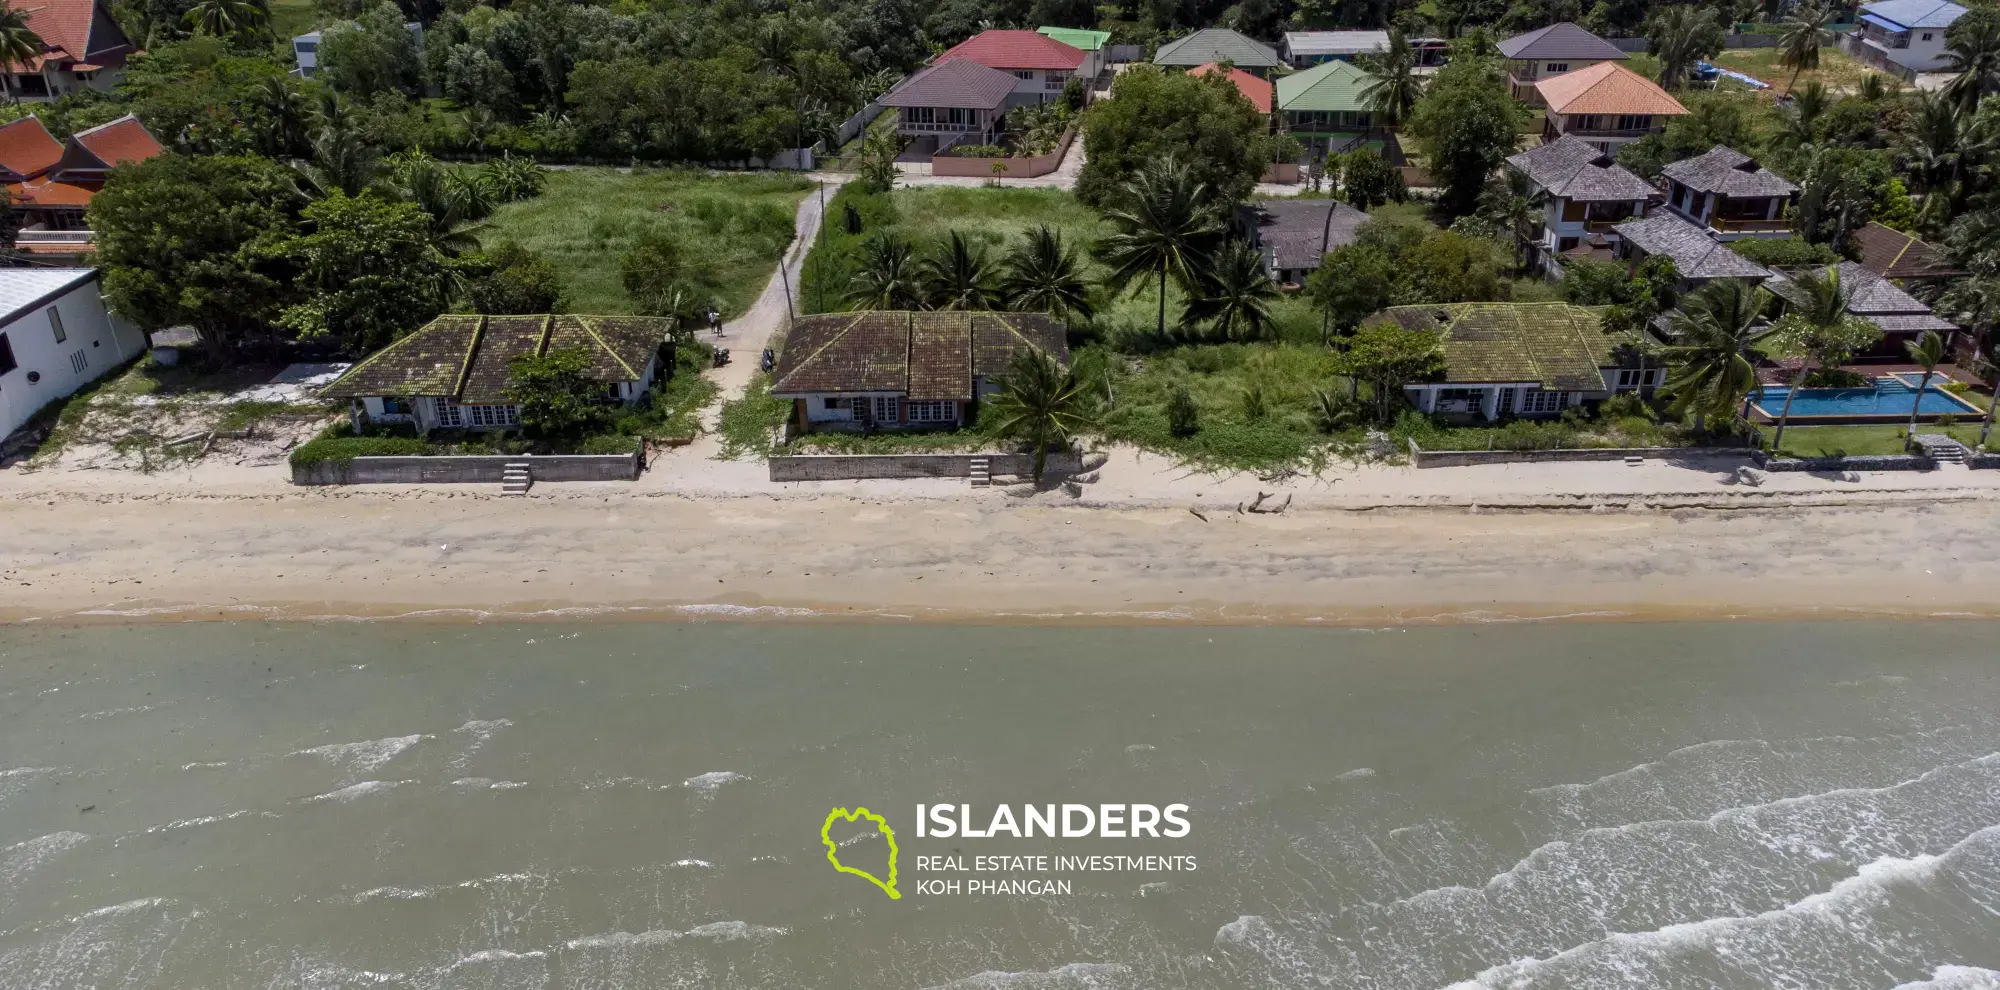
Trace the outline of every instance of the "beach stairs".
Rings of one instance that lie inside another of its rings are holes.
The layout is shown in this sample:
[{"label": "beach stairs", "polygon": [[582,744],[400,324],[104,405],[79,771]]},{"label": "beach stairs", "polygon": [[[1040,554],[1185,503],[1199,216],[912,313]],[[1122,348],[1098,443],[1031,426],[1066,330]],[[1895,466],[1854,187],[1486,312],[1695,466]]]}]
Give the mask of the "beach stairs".
[{"label": "beach stairs", "polygon": [[529,463],[524,462],[509,462],[503,467],[502,496],[525,496],[532,484],[532,480]]},{"label": "beach stairs", "polygon": [[1941,464],[1952,464],[1963,465],[1968,451],[1963,445],[1950,436],[1941,434],[1917,434],[1912,437],[1912,441],[1931,457]]},{"label": "beach stairs", "polygon": [[984,457],[975,457],[969,461],[969,479],[971,487],[988,487],[992,484],[989,459]]}]

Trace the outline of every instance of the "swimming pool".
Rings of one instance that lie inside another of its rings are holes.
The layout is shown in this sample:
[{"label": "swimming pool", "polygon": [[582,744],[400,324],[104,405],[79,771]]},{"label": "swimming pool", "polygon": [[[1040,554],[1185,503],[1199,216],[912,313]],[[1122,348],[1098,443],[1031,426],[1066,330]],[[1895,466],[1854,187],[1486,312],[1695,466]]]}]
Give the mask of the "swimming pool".
[{"label": "swimming pool", "polygon": [[[1800,389],[1791,404],[1790,416],[1793,420],[1822,417],[1895,419],[1908,417],[1920,375],[1895,375],[1876,379],[1873,387]],[[1943,389],[1940,378],[1933,378],[1917,407],[1919,418],[1933,418],[1944,415],[1976,416],[1984,413],[1977,406]],[[1784,409],[1789,388],[1782,386],[1765,386],[1760,397],[1753,398],[1752,409],[1772,421]]]}]

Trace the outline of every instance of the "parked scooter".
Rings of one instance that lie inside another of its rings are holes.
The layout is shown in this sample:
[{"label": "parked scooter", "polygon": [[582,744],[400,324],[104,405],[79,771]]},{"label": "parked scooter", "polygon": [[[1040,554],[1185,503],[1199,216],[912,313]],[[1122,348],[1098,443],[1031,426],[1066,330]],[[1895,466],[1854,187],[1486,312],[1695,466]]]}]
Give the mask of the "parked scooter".
[{"label": "parked scooter", "polygon": [[728,364],[730,360],[730,353],[728,349],[724,348],[717,348],[714,352],[713,363],[715,367],[720,367]]},{"label": "parked scooter", "polygon": [[775,355],[771,348],[767,347],[763,349],[760,361],[760,370],[767,373],[771,372],[775,366]]}]

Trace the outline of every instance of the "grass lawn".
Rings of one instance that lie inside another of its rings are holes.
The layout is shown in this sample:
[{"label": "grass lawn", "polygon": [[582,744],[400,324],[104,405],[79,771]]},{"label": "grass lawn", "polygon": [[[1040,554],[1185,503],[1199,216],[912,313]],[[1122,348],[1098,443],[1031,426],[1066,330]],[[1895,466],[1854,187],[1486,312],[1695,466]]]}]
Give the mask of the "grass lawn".
[{"label": "grass lawn", "polygon": [[289,48],[291,38],[310,31],[321,17],[311,0],[271,0],[268,6],[269,14],[269,25],[274,35]]},{"label": "grass lawn", "polygon": [[[1752,76],[1770,84],[1774,95],[1782,92],[1793,73],[1779,64],[1780,50],[1775,48],[1726,50],[1710,60],[1712,64]],[[1816,80],[1832,90],[1853,90],[1871,70],[1832,46],[1821,46],[1819,69],[1802,72],[1798,78],[1798,86]]]},{"label": "grass lawn", "polygon": [[[1780,453],[1797,457],[1855,456],[1904,453],[1904,425],[1854,425],[1850,426],[1827,426],[1787,427]],[[1945,433],[1970,448],[1976,447],[1981,425],[1976,422],[1962,422],[1948,427],[1923,423],[1918,426],[1918,433]],[[1774,427],[1765,426],[1764,430],[1767,441],[1776,433]]]},{"label": "grass lawn", "polygon": [[688,255],[711,264],[717,277],[716,300],[725,316],[739,315],[755,300],[793,235],[795,208],[813,184],[801,176],[778,173],[713,175],[691,170],[646,169],[625,174],[607,167],[549,171],[546,189],[539,197],[501,207],[480,236],[487,247],[511,240],[548,257],[564,277],[569,312],[609,315],[635,312],[620,278],[620,259],[644,235],[655,230],[678,239]]}]

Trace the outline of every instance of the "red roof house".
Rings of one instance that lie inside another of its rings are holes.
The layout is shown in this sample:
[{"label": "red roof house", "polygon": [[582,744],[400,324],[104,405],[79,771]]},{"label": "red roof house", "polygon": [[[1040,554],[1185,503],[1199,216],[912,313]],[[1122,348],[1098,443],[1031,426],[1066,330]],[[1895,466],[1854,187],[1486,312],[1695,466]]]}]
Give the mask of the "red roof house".
[{"label": "red roof house", "polygon": [[27,116],[0,126],[0,178],[9,183],[16,183],[45,174],[61,159],[64,148],[63,144],[55,140],[36,116]]},{"label": "red roof house", "polygon": [[[1274,88],[1272,83],[1243,70],[1231,67],[1224,77],[1260,112],[1268,114],[1272,111]],[[1190,76],[1205,76],[1221,72],[1219,63],[1206,63],[1188,71]]]},{"label": "red roof house", "polygon": [[[83,230],[83,212],[114,166],[149,159],[165,151],[134,116],[129,115],[75,134],[58,146],[37,118],[30,116],[0,127],[0,173],[24,228],[50,230]],[[56,159],[48,160],[53,147]]]},{"label": "red roof house", "polygon": [[119,164],[146,160],[163,153],[164,149],[135,116],[127,115],[116,120],[79,132],[72,136],[54,170],[56,177],[64,181],[101,181],[112,168]]},{"label": "red roof house", "polygon": [[45,52],[23,64],[10,63],[0,67],[10,94],[21,100],[48,100],[82,89],[108,90],[122,73],[126,58],[137,50],[100,0],[22,0],[11,5],[25,13],[29,28],[43,40]]},{"label": "red roof house", "polygon": [[1033,31],[993,29],[981,32],[938,56],[939,63],[955,59],[968,59],[995,69],[1008,70],[1076,70],[1084,62],[1084,54],[1081,50]]}]

